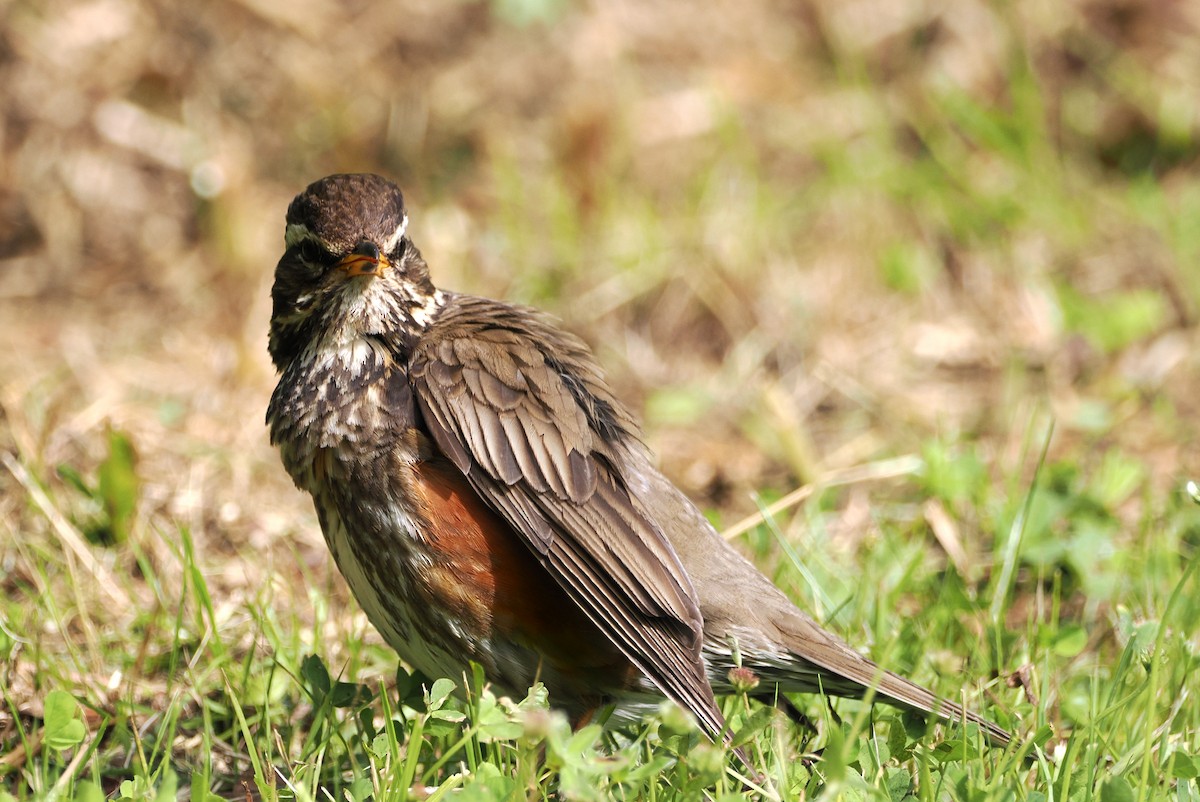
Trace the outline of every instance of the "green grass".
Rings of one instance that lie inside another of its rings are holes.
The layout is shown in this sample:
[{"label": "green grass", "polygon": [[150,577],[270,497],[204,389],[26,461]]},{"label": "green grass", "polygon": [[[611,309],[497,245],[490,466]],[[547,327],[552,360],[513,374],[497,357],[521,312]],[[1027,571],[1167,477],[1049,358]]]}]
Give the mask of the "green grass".
[{"label": "green grass", "polygon": [[[394,658],[358,628],[331,633],[327,609],[314,591],[311,621],[300,620],[267,586],[244,609],[220,610],[186,532],[134,524],[114,556],[137,566],[140,576],[117,576],[113,593],[102,593],[94,575],[60,545],[49,511],[77,505],[112,510],[70,485],[29,518],[32,527],[13,540],[2,636],[5,687],[17,687],[13,671],[33,680],[40,711],[23,710],[6,690],[5,799],[167,799],[187,785],[193,799],[242,798],[246,786],[268,799],[548,798],[595,799],[798,798],[1028,800],[1057,799],[1192,799],[1200,769],[1200,717],[1193,693],[1200,592],[1189,552],[1200,529],[1196,505],[1179,497],[1151,500],[1129,530],[1113,516],[1130,493],[1144,492],[1135,462],[1109,453],[1085,471],[1069,456],[1043,466],[1034,485],[1009,494],[1017,479],[992,483],[968,447],[931,446],[921,473],[878,506],[869,543],[853,554],[829,549],[821,542],[839,515],[839,492],[818,493],[802,508],[748,533],[745,542],[784,587],[830,617],[830,625],[889,665],[991,714],[1019,735],[1010,750],[988,749],[953,726],[936,728],[886,708],[800,697],[819,732],[804,732],[742,698],[725,699],[724,710],[762,778],[751,778],[724,748],[708,743],[679,711],[669,707],[637,729],[606,732],[594,725],[573,733],[536,690],[525,700],[496,699],[481,676],[430,680],[393,672]],[[997,552],[1013,559],[988,582],[970,582],[944,564],[913,501],[932,497],[1002,535]],[[106,628],[115,600],[128,597],[121,630]],[[810,534],[781,551],[793,515]],[[1021,668],[1026,687],[1010,688],[1004,677]],[[174,564],[154,566],[145,554],[170,554]],[[327,646],[334,635],[342,658],[335,664]]]},{"label": "green grass", "polygon": [[[120,327],[107,312],[54,315],[53,336],[18,327],[20,349],[33,367],[6,361],[0,423],[0,801],[39,799],[622,799],[633,800],[756,799],[1185,802],[1200,799],[1199,577],[1200,509],[1182,487],[1198,477],[1196,308],[1200,308],[1200,194],[1194,176],[1198,135],[1186,112],[1198,94],[1163,80],[1143,53],[1084,27],[1057,27],[1018,3],[989,11],[1000,54],[992,79],[965,83],[924,63],[919,31],[903,43],[857,41],[844,27],[790,62],[746,61],[768,77],[740,93],[712,89],[706,126],[665,144],[645,140],[646,106],[670,82],[642,62],[606,73],[601,113],[585,104],[538,126],[455,128],[431,105],[431,135],[402,154],[378,154],[370,102],[349,109],[280,100],[273,117],[299,141],[278,149],[288,169],[197,204],[183,290],[144,307],[119,297]],[[273,378],[255,339],[266,326],[263,275],[276,258],[245,235],[257,200],[279,196],[264,225],[280,227],[286,197],[317,171],[408,164],[413,233],[443,285],[549,308],[593,344],[622,396],[647,419],[647,442],[720,526],[774,508],[735,541],[794,600],[873,659],[993,718],[1018,736],[1009,750],[987,748],[956,726],[934,726],[881,705],[798,696],[816,731],[805,730],[740,697],[721,700],[757,777],[670,705],[632,729],[570,728],[536,688],[524,700],[497,699],[482,677],[413,678],[374,634],[331,567],[305,500],[287,482],[258,425]],[[490,31],[513,57],[536,60],[538,25],[559,25],[569,5],[505,3],[502,15],[535,27]],[[155,261],[122,255],[117,287],[156,280]],[[302,135],[317,116],[322,137]]]}]

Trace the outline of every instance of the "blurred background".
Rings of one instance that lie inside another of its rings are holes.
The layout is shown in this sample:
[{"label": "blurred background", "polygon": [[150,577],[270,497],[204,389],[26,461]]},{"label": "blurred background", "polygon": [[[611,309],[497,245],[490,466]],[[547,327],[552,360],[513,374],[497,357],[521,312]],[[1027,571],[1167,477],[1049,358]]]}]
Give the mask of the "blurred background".
[{"label": "blurred background", "polygon": [[[28,493],[45,487],[64,518],[100,540],[134,517],[146,528],[189,531],[211,572],[213,594],[231,604],[269,568],[325,577],[331,570],[307,500],[292,488],[268,442],[262,418],[275,378],[265,350],[270,288],[288,201],[311,180],[335,171],[380,171],[406,188],[413,236],[441,286],[541,306],[591,343],[669,474],[725,526],[794,488],[854,466],[917,454],[927,470],[891,482],[853,486],[825,497],[823,538],[849,549],[869,535],[879,508],[960,545],[955,567],[969,575],[988,560],[996,528],[979,487],[1021,500],[1051,421],[1050,454],[1096,480],[1115,522],[1131,521],[1200,470],[1197,308],[1200,292],[1200,4],[1183,0],[1077,0],[1063,3],[896,0],[337,2],[330,0],[0,0],[0,451],[0,516],[9,538],[46,525]],[[134,502],[112,487],[133,476],[139,485]]]}]

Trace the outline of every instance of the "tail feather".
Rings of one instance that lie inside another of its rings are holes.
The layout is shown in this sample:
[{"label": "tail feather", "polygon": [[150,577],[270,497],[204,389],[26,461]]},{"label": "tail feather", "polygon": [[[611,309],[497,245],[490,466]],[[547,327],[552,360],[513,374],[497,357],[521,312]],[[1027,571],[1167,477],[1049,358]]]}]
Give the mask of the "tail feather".
[{"label": "tail feather", "polygon": [[968,722],[976,724],[992,746],[1006,747],[1011,741],[1011,734],[987,718],[952,701],[939,697],[923,687],[892,672],[880,669],[864,659],[864,663],[874,668],[875,674],[864,682],[864,694],[873,689],[877,698],[907,709],[936,715],[948,721]]},{"label": "tail feather", "polygon": [[978,725],[993,744],[1009,744],[1011,735],[995,723],[872,663],[820,626],[713,529],[703,514],[640,453],[631,454],[626,478],[637,499],[652,500],[653,513],[692,580],[704,620],[704,650],[711,685],[718,694],[731,691],[728,671],[739,664],[755,672],[769,689],[772,684],[785,692],[824,692],[835,695],[861,697],[870,695],[901,707]]},{"label": "tail feather", "polygon": [[916,712],[932,714],[948,721],[970,722],[978,726],[991,744],[1004,747],[1013,737],[1003,728],[986,718],[952,701],[938,696],[920,685],[881,667],[861,655],[799,610],[793,609],[786,626],[779,629],[788,635],[785,662],[774,655],[766,661],[755,661],[756,655],[743,654],[747,667],[756,670],[762,669],[765,677],[776,682],[781,691],[820,691],[830,694],[857,698],[870,697]]}]

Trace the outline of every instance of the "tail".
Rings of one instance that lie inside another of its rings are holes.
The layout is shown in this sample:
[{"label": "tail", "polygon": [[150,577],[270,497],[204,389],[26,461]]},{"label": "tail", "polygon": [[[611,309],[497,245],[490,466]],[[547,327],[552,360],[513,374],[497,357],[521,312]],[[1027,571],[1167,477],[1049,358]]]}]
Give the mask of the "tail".
[{"label": "tail", "polygon": [[863,662],[874,669],[874,675],[865,679],[863,691],[865,696],[874,691],[875,697],[906,709],[935,715],[947,721],[968,722],[976,724],[992,746],[1006,747],[1012,740],[1011,734],[987,718],[954,702],[937,696],[925,688],[892,672],[881,669],[864,659]]},{"label": "tail", "polygon": [[872,663],[835,636],[825,631],[720,535],[694,505],[641,454],[633,454],[625,477],[637,498],[651,501],[655,516],[692,581],[698,595],[705,631],[703,650],[712,687],[719,693],[732,691],[727,673],[737,664],[755,671],[767,687],[775,686],[786,692],[816,692],[855,697],[871,696],[905,708],[978,725],[991,743],[1002,746],[1012,741],[1009,733],[995,723]]},{"label": "tail", "polygon": [[[782,634],[786,634],[790,660],[786,668],[774,659],[764,675],[777,681],[780,690],[808,691],[821,690],[828,694],[858,698],[873,698],[916,712],[935,715],[947,721],[969,722],[977,725],[992,745],[1005,747],[1013,740],[1011,734],[990,720],[952,701],[939,697],[927,689],[895,673],[880,667],[822,628],[801,611],[794,609],[786,622],[776,622]],[[758,667],[748,662],[747,666],[757,671]]]}]

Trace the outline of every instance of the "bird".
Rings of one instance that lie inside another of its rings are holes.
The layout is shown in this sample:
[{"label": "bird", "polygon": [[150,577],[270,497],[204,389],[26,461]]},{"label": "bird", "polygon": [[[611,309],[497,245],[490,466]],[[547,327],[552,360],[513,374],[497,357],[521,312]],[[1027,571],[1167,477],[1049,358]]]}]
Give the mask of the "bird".
[{"label": "bird", "polygon": [[406,663],[429,677],[461,676],[470,661],[481,665],[490,683],[516,696],[541,681],[552,704],[580,726],[604,708],[632,709],[665,696],[689,711],[709,738],[729,741],[728,726],[715,697],[742,689],[759,701],[779,705],[784,693],[817,693],[879,700],[919,713],[974,724],[989,742],[1004,746],[1011,736],[996,723],[869,660],[802,610],[716,531],[699,509],[655,466],[634,417],[615,395],[585,342],[536,309],[436,288],[425,260],[408,234],[408,214],[401,188],[383,176],[364,174],[333,174],[309,184],[287,207],[284,252],[275,269],[268,349],[279,378],[266,411],[270,439],[297,488],[311,495],[323,536],[341,573],[372,624]]}]

